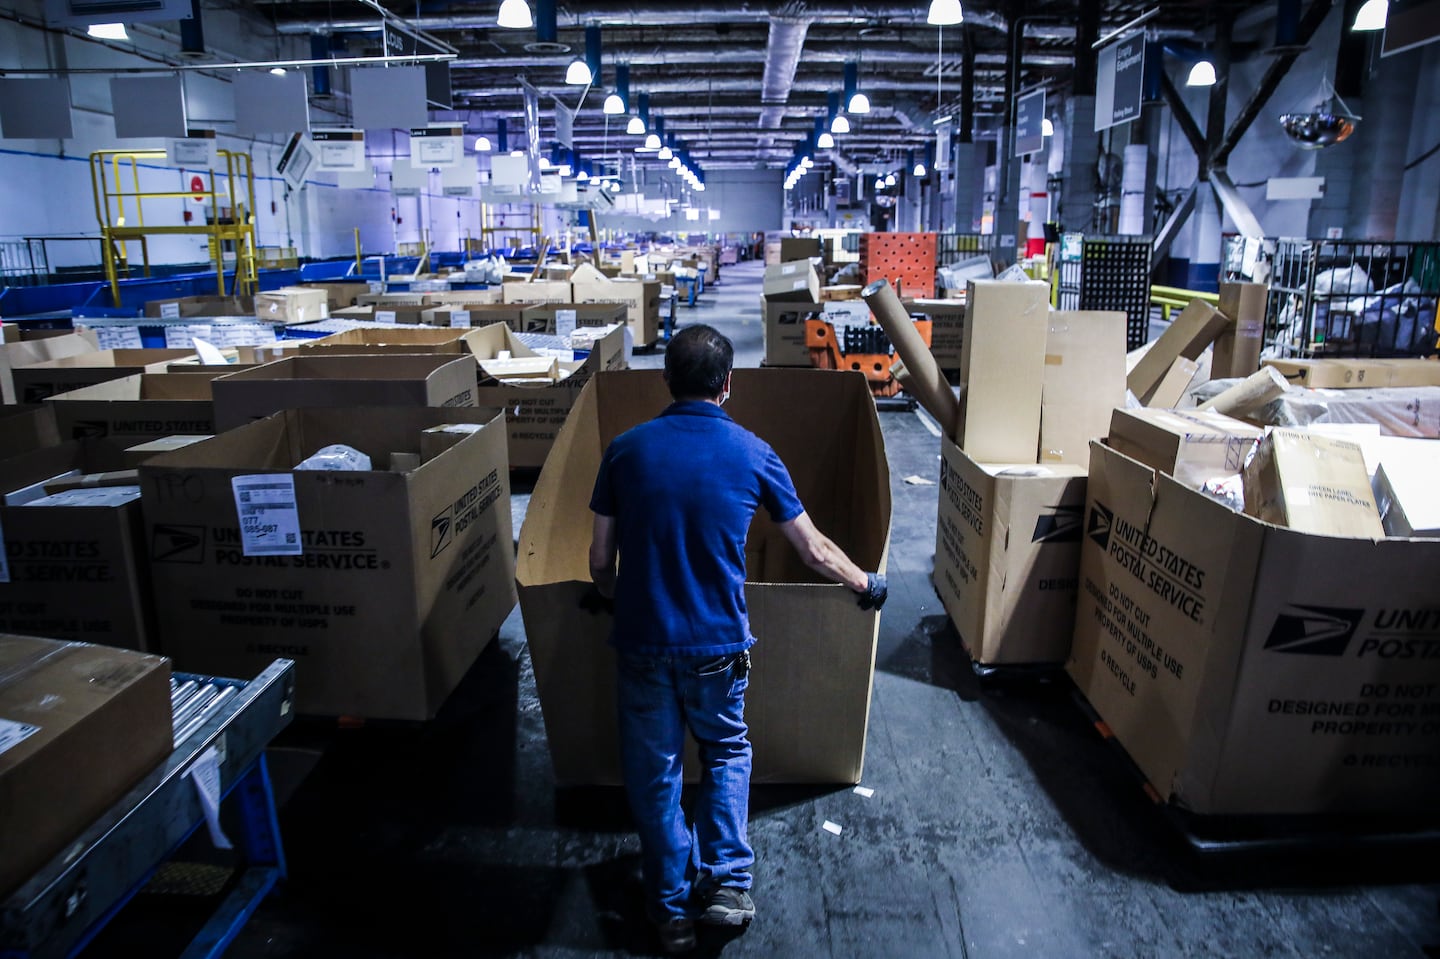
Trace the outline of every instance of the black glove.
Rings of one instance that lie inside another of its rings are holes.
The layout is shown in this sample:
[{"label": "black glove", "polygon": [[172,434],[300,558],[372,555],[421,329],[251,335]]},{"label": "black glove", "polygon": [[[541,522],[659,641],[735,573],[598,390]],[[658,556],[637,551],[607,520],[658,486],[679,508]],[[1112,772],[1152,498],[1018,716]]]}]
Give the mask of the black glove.
[{"label": "black glove", "polygon": [[590,588],[583,594],[579,602],[579,608],[594,615],[605,613],[613,615],[614,611],[614,603],[613,598],[605,597],[593,583]]},{"label": "black glove", "polygon": [[867,573],[867,587],[863,592],[859,593],[857,599],[859,607],[863,610],[880,610],[888,597],[888,588],[886,578],[882,573]]}]

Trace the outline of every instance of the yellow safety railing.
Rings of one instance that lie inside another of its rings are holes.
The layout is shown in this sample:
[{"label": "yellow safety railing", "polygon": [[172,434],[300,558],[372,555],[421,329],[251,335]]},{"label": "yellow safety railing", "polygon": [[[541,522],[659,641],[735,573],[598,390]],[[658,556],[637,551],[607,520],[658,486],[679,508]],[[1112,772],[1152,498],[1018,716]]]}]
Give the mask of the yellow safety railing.
[{"label": "yellow safety railing", "polygon": [[1219,295],[1214,293],[1151,285],[1151,304],[1161,308],[1163,321],[1170,322],[1172,309],[1182,310],[1194,300],[1200,300],[1218,307]]}]

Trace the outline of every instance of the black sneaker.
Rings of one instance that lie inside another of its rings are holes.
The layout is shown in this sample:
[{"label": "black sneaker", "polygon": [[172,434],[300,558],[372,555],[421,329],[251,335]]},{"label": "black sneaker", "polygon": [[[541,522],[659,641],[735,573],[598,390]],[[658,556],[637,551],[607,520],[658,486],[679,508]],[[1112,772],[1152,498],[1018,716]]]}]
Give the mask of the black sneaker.
[{"label": "black sneaker", "polygon": [[670,955],[685,953],[694,949],[697,941],[694,922],[688,918],[675,918],[656,924],[657,933],[663,952]]},{"label": "black sneaker", "polygon": [[747,926],[755,917],[755,906],[747,891],[738,887],[722,886],[710,893],[706,908],[700,917],[700,922],[711,925],[732,926]]}]

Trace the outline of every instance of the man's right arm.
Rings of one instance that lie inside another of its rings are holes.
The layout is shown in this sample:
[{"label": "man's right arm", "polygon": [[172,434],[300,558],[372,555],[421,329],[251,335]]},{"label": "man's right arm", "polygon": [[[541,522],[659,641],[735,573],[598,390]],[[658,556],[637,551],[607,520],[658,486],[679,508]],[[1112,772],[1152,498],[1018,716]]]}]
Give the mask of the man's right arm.
[{"label": "man's right arm", "polygon": [[807,566],[834,582],[841,583],[857,593],[864,593],[869,587],[869,575],[854,563],[835,543],[819,531],[806,512],[802,512],[790,521],[778,524],[779,528]]}]

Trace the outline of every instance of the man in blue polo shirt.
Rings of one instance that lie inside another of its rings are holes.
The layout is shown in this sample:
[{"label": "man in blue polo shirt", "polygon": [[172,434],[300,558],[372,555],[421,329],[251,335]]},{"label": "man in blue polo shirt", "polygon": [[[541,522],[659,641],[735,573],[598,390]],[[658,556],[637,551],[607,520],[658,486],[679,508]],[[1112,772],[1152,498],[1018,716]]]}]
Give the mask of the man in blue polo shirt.
[{"label": "man in blue polo shirt", "polygon": [[[614,599],[622,770],[632,811],[639,825],[647,907],[668,952],[683,952],[695,946],[693,916],[711,924],[745,926],[755,915],[749,891],[754,854],[746,839],[751,753],[743,711],[752,644],[745,599],[745,541],[755,511],[762,505],[809,567],[857,592],[861,609],[880,609],[887,595],[883,576],[863,571],[815,527],[799,501],[787,469],[770,446],[731,420],[721,407],[730,394],[733,348],[729,340],[709,326],[694,326],[681,331],[666,348],[665,377],[674,402],[657,417],[617,437],[605,451],[593,492],[594,530],[589,562],[599,596]],[[690,826],[681,808],[683,746],[687,727],[699,745],[702,775]]]}]

